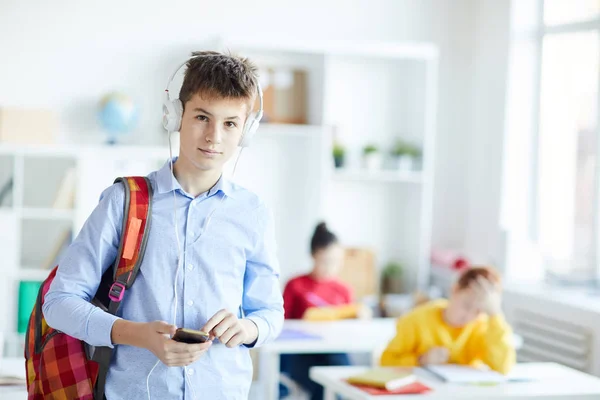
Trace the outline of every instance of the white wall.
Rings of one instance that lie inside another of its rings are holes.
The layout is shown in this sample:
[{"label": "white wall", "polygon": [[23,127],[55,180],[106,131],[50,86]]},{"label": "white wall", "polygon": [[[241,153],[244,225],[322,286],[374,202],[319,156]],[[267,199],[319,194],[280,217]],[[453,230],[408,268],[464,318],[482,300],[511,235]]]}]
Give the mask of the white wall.
[{"label": "white wall", "polygon": [[[191,50],[202,46],[202,42],[217,35],[241,35],[267,38],[273,35],[307,40],[344,39],[432,41],[440,46],[441,54],[436,165],[436,197],[434,207],[434,245],[464,247],[468,220],[469,238],[479,233],[480,212],[487,215],[481,222],[486,226],[493,221],[492,214],[482,209],[471,215],[469,207],[476,205],[481,198],[468,186],[484,183],[495,187],[495,183],[487,182],[487,175],[469,176],[468,172],[476,168],[471,162],[486,164],[480,157],[472,157],[473,146],[480,147],[485,143],[471,143],[475,135],[501,133],[495,126],[491,129],[482,110],[480,119],[473,123],[473,95],[481,102],[488,89],[473,91],[473,83],[484,84],[487,75],[474,75],[477,54],[495,51],[473,40],[475,34],[503,27],[488,26],[486,21],[495,19],[494,11],[504,10],[505,0],[488,0],[481,3],[475,0],[354,0],[351,5],[345,0],[305,0],[301,2],[287,2],[272,0],[213,2],[184,0],[168,2],[155,0],[87,2],[69,0],[25,2],[17,0],[4,0],[0,5],[0,105],[48,106],[57,110],[62,118],[64,136],[80,140],[98,133],[98,129],[93,123],[97,99],[105,92],[115,89],[127,90],[142,106],[142,121],[132,140],[148,143],[159,143],[164,140],[159,124],[161,91],[175,62],[184,59]],[[485,105],[494,114],[496,99]],[[493,97],[497,95],[499,82],[494,82]],[[492,65],[494,71],[490,76],[495,77],[500,67]],[[470,238],[470,244],[476,247],[478,243]],[[480,68],[488,68],[484,61]],[[497,121],[497,113],[491,119]]]},{"label": "white wall", "polygon": [[469,253],[473,255],[475,262],[492,263],[502,268],[504,261],[504,237],[499,225],[499,215],[501,192],[502,154],[503,144],[505,99],[509,43],[510,0],[480,0],[477,7],[475,33],[472,38],[475,54],[473,85],[472,134],[468,144],[466,173],[468,182],[465,247]]}]

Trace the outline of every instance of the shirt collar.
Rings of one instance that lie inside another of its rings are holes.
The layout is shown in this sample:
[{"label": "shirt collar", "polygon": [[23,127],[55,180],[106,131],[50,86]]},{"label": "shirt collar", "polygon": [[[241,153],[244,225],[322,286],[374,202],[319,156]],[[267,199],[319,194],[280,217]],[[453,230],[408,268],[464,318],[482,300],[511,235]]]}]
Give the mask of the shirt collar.
[{"label": "shirt collar", "polygon": [[[169,160],[157,171],[156,180],[158,193],[168,193],[174,190],[180,190],[183,194],[185,192],[171,171]],[[221,175],[220,177],[213,187],[209,189],[207,196],[212,196],[220,191],[229,197],[233,197],[234,187],[230,181]],[[178,157],[173,157],[172,162],[174,165]]]}]

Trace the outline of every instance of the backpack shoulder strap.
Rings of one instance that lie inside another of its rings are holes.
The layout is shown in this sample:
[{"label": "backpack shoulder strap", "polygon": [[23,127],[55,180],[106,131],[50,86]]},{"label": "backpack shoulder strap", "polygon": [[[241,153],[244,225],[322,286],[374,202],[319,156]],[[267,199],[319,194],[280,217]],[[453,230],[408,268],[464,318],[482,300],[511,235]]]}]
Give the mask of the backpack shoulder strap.
[{"label": "backpack shoulder strap", "polygon": [[134,282],[143,259],[147,242],[151,219],[152,185],[146,177],[121,177],[114,181],[123,185],[125,195],[121,237],[118,252],[113,269],[113,282],[108,295],[109,299],[108,312],[112,314],[116,314],[125,292]]},{"label": "backpack shoulder strap", "polygon": [[[108,292],[108,312],[116,315],[125,293],[135,280],[142,262],[146,247],[151,219],[152,185],[146,177],[122,177],[116,179],[114,183],[119,183],[123,185],[125,195],[121,236],[117,256],[113,268],[112,284]],[[95,350],[93,358],[99,365],[98,373],[94,390],[94,400],[103,400],[106,378],[113,350],[109,347],[99,347]],[[101,287],[105,287],[101,282]]]}]

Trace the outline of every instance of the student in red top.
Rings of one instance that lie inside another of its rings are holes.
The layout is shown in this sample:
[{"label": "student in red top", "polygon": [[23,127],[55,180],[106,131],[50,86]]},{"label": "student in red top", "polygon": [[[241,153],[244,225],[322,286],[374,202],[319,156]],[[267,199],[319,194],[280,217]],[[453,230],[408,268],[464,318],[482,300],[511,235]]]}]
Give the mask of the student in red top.
[{"label": "student in red top", "polygon": [[[340,318],[349,317],[356,317],[356,315],[348,315],[347,307],[342,306],[352,305],[353,297],[350,288],[335,277],[343,262],[344,252],[335,234],[329,231],[325,223],[321,222],[316,228],[311,241],[311,252],[314,262],[312,271],[308,274],[291,279],[287,284],[283,292],[285,319],[315,319],[308,317],[311,312],[320,319],[318,310],[328,310],[327,315],[337,314]],[[347,354],[290,354],[281,356],[281,370],[311,394],[311,400],[321,400],[323,396],[323,388],[309,379],[308,371],[311,366],[338,365],[349,365],[349,360]],[[282,387],[281,392],[286,392]]]},{"label": "student in red top", "polygon": [[336,278],[344,257],[344,250],[340,245],[336,236],[329,230],[323,221],[316,228],[311,241],[311,252],[314,262],[312,271],[308,274],[295,277],[288,282],[284,290],[284,307],[286,319],[302,319],[309,308],[318,308],[351,304],[353,300],[351,290],[348,286]]}]

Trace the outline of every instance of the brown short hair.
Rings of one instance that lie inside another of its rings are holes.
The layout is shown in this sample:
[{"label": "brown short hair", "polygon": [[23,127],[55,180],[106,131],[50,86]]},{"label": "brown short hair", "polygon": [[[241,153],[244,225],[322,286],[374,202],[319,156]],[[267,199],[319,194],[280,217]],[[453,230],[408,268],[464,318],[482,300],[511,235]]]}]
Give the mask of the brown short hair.
[{"label": "brown short hair", "polygon": [[495,286],[499,288],[501,285],[501,278],[498,272],[494,268],[487,266],[475,266],[468,269],[461,274],[457,282],[458,289],[465,289],[469,287],[471,283],[481,277],[489,281]]},{"label": "brown short hair", "polygon": [[186,102],[194,95],[198,93],[209,98],[242,99],[248,99],[251,106],[257,94],[257,67],[246,58],[221,53],[213,51],[192,52],[192,57],[187,63],[183,83],[178,96],[184,107]]}]

